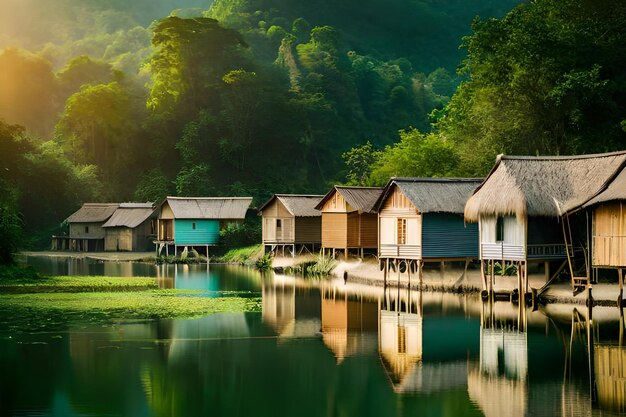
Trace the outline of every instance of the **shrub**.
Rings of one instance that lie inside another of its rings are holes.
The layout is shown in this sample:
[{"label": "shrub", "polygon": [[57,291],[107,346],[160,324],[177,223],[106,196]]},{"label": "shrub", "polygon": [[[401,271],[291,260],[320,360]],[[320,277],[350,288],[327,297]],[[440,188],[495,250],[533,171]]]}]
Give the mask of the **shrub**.
[{"label": "shrub", "polygon": [[265,254],[259,258],[256,262],[255,264],[258,269],[262,271],[266,271],[270,269],[271,269],[273,259],[270,254]]}]

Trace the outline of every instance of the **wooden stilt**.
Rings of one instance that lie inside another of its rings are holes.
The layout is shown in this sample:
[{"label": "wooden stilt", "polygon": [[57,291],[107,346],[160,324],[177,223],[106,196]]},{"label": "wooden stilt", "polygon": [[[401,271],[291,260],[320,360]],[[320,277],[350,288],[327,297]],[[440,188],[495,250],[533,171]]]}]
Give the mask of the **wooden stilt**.
[{"label": "wooden stilt", "polygon": [[495,261],[493,260],[490,261],[491,265],[490,272],[489,293],[492,298],[494,292],[495,270]]},{"label": "wooden stilt", "polygon": [[624,274],[622,268],[617,268],[618,279],[619,283],[619,296],[617,299],[617,306],[621,311],[623,302],[624,296]]},{"label": "wooden stilt", "polygon": [[386,287],[387,283],[387,277],[389,265],[389,260],[387,259],[385,259],[384,262],[385,263],[384,268],[384,287]]},{"label": "wooden stilt", "polygon": [[418,272],[419,276],[420,290],[422,289],[423,279],[423,260],[419,260],[418,263]]},{"label": "wooden stilt", "polygon": [[410,298],[411,280],[410,269],[411,269],[409,264],[407,264],[407,274],[408,280],[409,298],[409,304],[410,302]]},{"label": "wooden stilt", "polygon": [[524,266],[524,271],[525,289],[525,294],[529,293],[529,286],[528,267],[528,261],[525,261],[523,262]]},{"label": "wooden stilt", "polygon": [[485,271],[485,264],[483,259],[481,259],[481,266],[480,264],[481,272],[481,278],[484,292],[485,291],[487,290],[487,283]]}]

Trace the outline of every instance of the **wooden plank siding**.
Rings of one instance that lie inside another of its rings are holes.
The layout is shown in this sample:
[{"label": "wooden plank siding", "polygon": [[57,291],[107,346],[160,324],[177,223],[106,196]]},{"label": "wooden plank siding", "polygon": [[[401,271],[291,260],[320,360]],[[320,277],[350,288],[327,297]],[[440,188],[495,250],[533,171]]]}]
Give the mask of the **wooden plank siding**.
[{"label": "wooden plank siding", "polygon": [[377,214],[373,213],[362,213],[360,216],[360,234],[359,247],[366,248],[376,248],[378,240],[378,218]]},{"label": "wooden plank siding", "polygon": [[175,222],[174,233],[175,243],[178,245],[217,245],[219,242],[219,221],[211,219],[200,219],[196,220],[192,219],[176,219]]},{"label": "wooden plank siding", "polygon": [[105,237],[105,229],[101,226],[103,226],[104,222],[97,223],[69,223],[69,234],[70,238],[89,239],[99,239]]},{"label": "wooden plank siding", "polygon": [[263,209],[262,218],[262,229],[263,243],[265,244],[272,243],[278,243],[293,244],[295,239],[295,224],[294,217],[277,198],[272,203]]},{"label": "wooden plank siding", "polygon": [[376,213],[361,213],[349,205],[340,193],[335,192],[333,196],[326,202],[322,208],[322,247],[326,248],[349,249],[376,249],[378,242],[378,217]]},{"label": "wooden plank siding", "polygon": [[478,258],[479,251],[478,238],[478,224],[474,223],[465,224],[463,215],[459,214],[445,213],[428,213],[423,215],[422,224],[422,258]]},{"label": "wooden plank siding", "polygon": [[297,217],[295,220],[295,243],[310,243],[321,244],[322,226],[322,219],[320,215],[319,217]]},{"label": "wooden plank siding", "polygon": [[113,227],[106,231],[105,242],[105,251],[133,251],[133,229],[126,227]]},{"label": "wooden plank siding", "polygon": [[348,247],[348,214],[346,213],[328,212],[330,213],[322,212],[322,246],[325,248],[344,248]]},{"label": "wooden plank siding", "polygon": [[626,267],[626,204],[619,202],[614,203],[606,203],[598,206],[594,209],[593,216],[593,239],[592,243],[593,251],[593,267]]},{"label": "wooden plank siding", "polygon": [[[409,199],[405,197],[396,186],[391,194],[387,197],[379,213],[378,220],[380,229],[379,250],[379,257],[383,259],[421,259],[421,253],[422,229],[421,224],[422,220],[422,216]],[[398,222],[406,218],[406,229],[403,244],[398,235]]]}]

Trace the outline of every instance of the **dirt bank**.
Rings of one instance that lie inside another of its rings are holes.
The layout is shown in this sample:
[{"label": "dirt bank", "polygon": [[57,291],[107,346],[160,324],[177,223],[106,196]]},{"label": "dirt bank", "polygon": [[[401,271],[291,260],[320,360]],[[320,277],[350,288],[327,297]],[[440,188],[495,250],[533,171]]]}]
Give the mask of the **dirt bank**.
[{"label": "dirt bank", "polygon": [[[400,274],[392,271],[387,278],[387,284],[391,286],[409,287],[429,291],[463,293],[481,292],[482,288],[482,281],[479,266],[473,264],[465,268],[464,264],[442,265],[438,263],[424,265],[422,283],[415,276],[409,277],[407,273]],[[385,282],[384,274],[380,269],[378,262],[374,259],[356,259],[347,261],[340,260],[333,272],[333,279],[342,281],[347,275],[347,282],[373,286],[384,286]],[[587,292],[574,296],[569,283],[556,283],[547,288],[540,296],[541,303],[563,303],[584,305],[587,301]],[[619,297],[619,288],[616,284],[594,284],[592,290],[594,305],[609,306],[615,306]],[[276,257],[273,263],[276,272],[282,273],[284,268],[293,266],[312,259],[312,257]],[[512,291],[517,287],[516,276],[511,276],[496,277],[494,288],[496,292]],[[543,274],[531,275],[529,277],[529,288],[541,289],[546,282]]]}]

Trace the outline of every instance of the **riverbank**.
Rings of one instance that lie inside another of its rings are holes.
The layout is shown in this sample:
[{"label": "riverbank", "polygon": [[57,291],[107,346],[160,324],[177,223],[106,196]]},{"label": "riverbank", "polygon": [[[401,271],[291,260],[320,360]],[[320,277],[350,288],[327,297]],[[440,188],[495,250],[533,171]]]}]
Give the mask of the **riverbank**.
[{"label": "riverbank", "polygon": [[[475,265],[459,265],[451,266],[438,264],[425,264],[423,271],[423,278],[421,282],[414,276],[409,277],[406,273],[400,274],[392,271],[387,278],[387,285],[394,287],[421,289],[425,291],[451,293],[479,293],[482,289],[482,279],[479,266]],[[375,258],[363,260],[359,259],[339,260],[332,273],[331,279],[341,282],[370,286],[381,287],[385,285],[385,279],[378,262]],[[558,282],[549,286],[539,297],[539,302],[544,304],[553,303],[562,303],[582,305],[587,304],[587,291],[574,296],[569,282]],[[617,283],[597,283],[592,287],[593,305],[604,306],[616,306],[619,295],[619,287]],[[314,255],[295,257],[274,257],[273,268],[275,272],[281,274],[290,268],[314,260]],[[516,276],[502,276],[495,279],[494,288],[495,292],[510,292],[517,288]],[[541,274],[530,275],[529,276],[529,288],[541,289],[545,284],[545,276]]]},{"label": "riverbank", "polygon": [[[154,252],[82,252],[60,251],[25,251],[17,254],[18,258],[22,256],[26,257],[31,256],[56,258],[79,259],[89,259],[99,261],[124,262],[140,262],[153,263],[157,261],[157,257]],[[209,263],[214,264],[253,264],[262,254],[262,244],[245,247],[231,249],[222,254],[216,255],[210,253]],[[177,262],[168,262],[172,264]]]},{"label": "riverbank", "polygon": [[81,252],[59,251],[26,251],[17,254],[18,260],[20,256],[34,256],[58,258],[79,259],[90,259],[102,261],[125,262],[156,262],[156,257],[154,252]]}]

